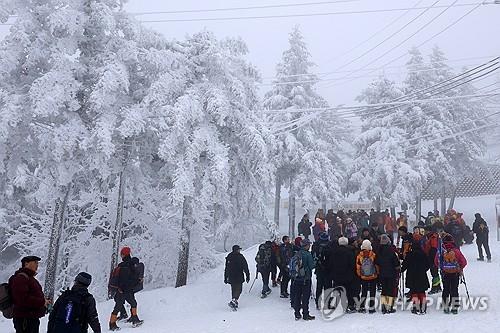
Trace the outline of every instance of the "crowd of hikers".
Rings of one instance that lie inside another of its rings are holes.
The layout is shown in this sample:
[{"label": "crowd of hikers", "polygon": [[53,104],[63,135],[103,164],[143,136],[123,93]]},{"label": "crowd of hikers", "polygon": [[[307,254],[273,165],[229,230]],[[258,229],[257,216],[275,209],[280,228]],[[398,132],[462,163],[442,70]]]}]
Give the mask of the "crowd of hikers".
[{"label": "crowd of hikers", "polygon": [[[92,276],[85,272],[81,272],[75,277],[73,287],[64,291],[54,303],[44,295],[41,285],[36,278],[40,257],[34,256],[27,256],[21,259],[21,268],[12,275],[8,282],[0,286],[0,308],[5,318],[12,319],[16,333],[39,333],[40,319],[49,313],[47,333],[87,333],[90,326],[94,333],[101,333],[101,327],[94,297],[89,293],[88,288],[92,281]],[[137,316],[137,302],[135,298],[135,293],[143,289],[144,265],[136,258],[131,256],[131,248],[123,247],[120,252],[122,261],[112,272],[108,287],[109,297],[114,299],[115,305],[110,318],[109,328],[112,332],[120,329],[116,323],[119,321],[130,323],[132,327],[140,326],[143,322]],[[125,301],[131,306],[131,316],[129,317],[125,308]]]},{"label": "crowd of hikers", "polygon": [[[289,298],[296,320],[315,320],[308,308],[312,292],[318,310],[323,306],[324,291],[342,286],[347,298],[346,313],[376,313],[375,302],[376,292],[380,292],[381,313],[388,314],[396,312],[395,302],[398,296],[406,302],[411,302],[411,313],[425,315],[427,308],[426,293],[433,294],[442,293],[443,312],[449,314],[457,314],[460,307],[459,284],[466,281],[462,272],[468,262],[460,250],[463,244],[472,242],[475,233],[479,254],[478,261],[484,261],[483,246],[489,263],[491,256],[488,244],[488,226],[480,214],[476,213],[472,230],[467,227],[461,213],[451,210],[441,217],[438,211],[428,213],[410,232],[406,215],[402,211],[397,218],[392,218],[389,212],[364,211],[348,212],[328,210],[326,216],[320,208],[316,214],[313,226],[306,213],[298,225],[298,237],[292,241],[288,236],[283,236],[280,242],[271,239],[260,245],[255,259],[257,270],[254,283],[260,273],[263,285],[260,297],[265,298],[272,292],[271,287],[280,287],[280,298]],[[235,245],[226,259],[224,282],[231,285],[232,299],[228,304],[233,311],[237,310],[243,282],[250,283],[250,271],[239,246]],[[316,290],[312,290],[313,273],[316,277]],[[432,278],[429,284],[428,270]]]}]

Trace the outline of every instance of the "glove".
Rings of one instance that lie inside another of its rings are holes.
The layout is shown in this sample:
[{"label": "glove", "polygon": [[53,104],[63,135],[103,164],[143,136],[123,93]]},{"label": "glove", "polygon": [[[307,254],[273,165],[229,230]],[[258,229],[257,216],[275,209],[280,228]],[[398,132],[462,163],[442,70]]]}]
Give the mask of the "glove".
[{"label": "glove", "polygon": [[250,276],[247,276],[246,278],[246,282],[249,283],[250,279]]}]

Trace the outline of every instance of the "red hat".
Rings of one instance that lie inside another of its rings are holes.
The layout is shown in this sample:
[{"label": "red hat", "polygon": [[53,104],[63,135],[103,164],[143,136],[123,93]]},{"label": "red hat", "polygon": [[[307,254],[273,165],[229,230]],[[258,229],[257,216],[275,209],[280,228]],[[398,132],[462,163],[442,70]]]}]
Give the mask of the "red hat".
[{"label": "red hat", "polygon": [[131,254],[131,250],[130,247],[123,247],[120,252],[121,255],[124,256],[129,256]]}]

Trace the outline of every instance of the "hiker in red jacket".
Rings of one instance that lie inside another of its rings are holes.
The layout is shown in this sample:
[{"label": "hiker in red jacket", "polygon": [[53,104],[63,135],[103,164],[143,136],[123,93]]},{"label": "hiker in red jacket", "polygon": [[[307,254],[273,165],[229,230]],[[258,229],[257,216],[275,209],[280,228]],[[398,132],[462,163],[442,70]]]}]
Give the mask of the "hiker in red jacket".
[{"label": "hiker in red jacket", "polygon": [[21,259],[22,266],[9,280],[9,284],[13,305],[13,322],[16,333],[39,333],[40,318],[45,316],[47,307],[50,301],[45,299],[41,286],[35,277],[38,269],[38,263],[41,259],[35,256],[28,256]]}]

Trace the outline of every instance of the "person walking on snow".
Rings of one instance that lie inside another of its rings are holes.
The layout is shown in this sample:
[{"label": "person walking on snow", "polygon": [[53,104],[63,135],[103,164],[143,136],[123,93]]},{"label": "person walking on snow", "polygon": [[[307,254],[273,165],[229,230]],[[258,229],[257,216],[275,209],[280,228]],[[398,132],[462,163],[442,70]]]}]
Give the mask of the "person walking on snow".
[{"label": "person walking on snow", "polygon": [[101,333],[101,326],[99,322],[98,313],[96,307],[96,302],[92,294],[88,293],[88,288],[92,280],[92,276],[85,272],[81,272],[75,278],[74,284],[72,288],[67,290],[57,299],[49,316],[47,333],[87,333],[89,325],[95,333]]},{"label": "person walking on snow", "polygon": [[486,253],[488,263],[491,262],[491,254],[488,241],[489,233],[489,229],[486,222],[482,217],[480,213],[475,213],[475,221],[473,225],[473,231],[476,235],[476,242],[478,249],[479,256],[477,260],[480,261],[484,261],[483,250],[483,246]]},{"label": "person walking on snow", "polygon": [[427,275],[427,272],[430,267],[428,258],[420,245],[420,239],[421,235],[417,234],[413,234],[413,242],[410,248],[410,250],[405,257],[402,264],[402,271],[407,272],[406,277],[406,287],[410,289],[413,304],[412,313],[422,315],[426,313],[426,292],[430,287]]},{"label": "person walking on snow", "polygon": [[280,298],[287,298],[291,295],[288,292],[288,286],[290,279],[289,269],[288,266],[291,259],[293,255],[293,247],[290,241],[289,236],[283,236],[282,241],[284,242],[280,246],[279,252],[280,254],[280,272],[282,272],[282,277],[280,287]]},{"label": "person walking on snow", "polygon": [[383,314],[395,312],[394,305],[394,301],[397,294],[399,277],[401,269],[398,255],[396,249],[391,243],[390,237],[386,234],[381,235],[379,251],[376,257],[375,263],[379,268],[379,280],[382,288],[381,291],[381,300],[382,312]]},{"label": "person walking on snow", "polygon": [[131,256],[131,249],[128,247],[123,247],[120,252],[122,262],[114,269],[110,280],[109,287],[115,290],[114,300],[115,302],[115,306],[110,317],[109,328],[112,332],[121,329],[117,326],[118,314],[124,307],[126,301],[131,307],[131,313],[132,315],[129,320],[134,327],[141,325],[144,322],[138,318],[137,309],[137,302],[135,298],[135,292],[138,286],[142,281],[134,261]]},{"label": "person walking on snow", "polygon": [[272,247],[272,241],[266,241],[265,243],[260,245],[255,259],[257,267],[257,272],[261,274],[263,285],[261,296],[263,298],[267,297],[271,292],[271,290],[269,286],[269,282],[271,270],[273,265],[275,265],[274,253]]},{"label": "person walking on snow", "polygon": [[248,284],[250,280],[250,274],[247,262],[245,258],[241,253],[241,247],[238,245],[234,245],[232,248],[232,252],[227,255],[226,259],[224,275],[224,283],[231,285],[232,300],[228,304],[234,311],[239,307],[238,301],[241,294],[242,293],[243,283],[245,280]]}]

